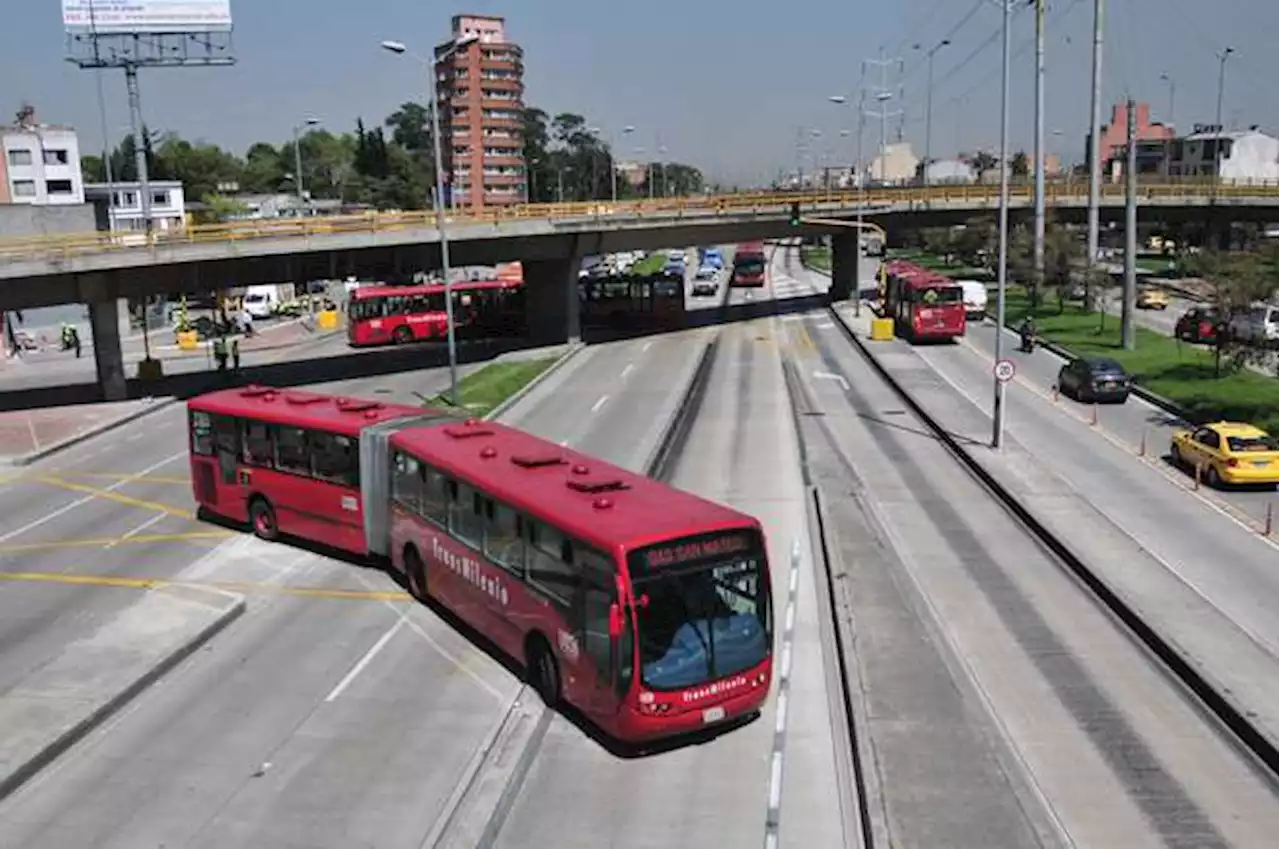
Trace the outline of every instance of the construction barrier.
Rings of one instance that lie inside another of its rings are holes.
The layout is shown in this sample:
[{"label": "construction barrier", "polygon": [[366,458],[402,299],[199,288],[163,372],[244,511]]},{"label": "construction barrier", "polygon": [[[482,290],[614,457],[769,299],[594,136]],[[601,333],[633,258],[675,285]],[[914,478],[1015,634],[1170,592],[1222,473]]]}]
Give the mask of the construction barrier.
[{"label": "construction barrier", "polygon": [[186,351],[196,350],[199,346],[199,333],[196,331],[180,331],[175,334],[176,341],[179,349]]},{"label": "construction barrier", "polygon": [[872,341],[890,341],[894,336],[894,320],[891,318],[878,318],[872,318],[871,325],[871,335],[870,337]]},{"label": "construction barrier", "polygon": [[339,321],[339,312],[336,310],[325,310],[318,313],[316,324],[318,329],[323,330],[333,330],[337,329]]}]

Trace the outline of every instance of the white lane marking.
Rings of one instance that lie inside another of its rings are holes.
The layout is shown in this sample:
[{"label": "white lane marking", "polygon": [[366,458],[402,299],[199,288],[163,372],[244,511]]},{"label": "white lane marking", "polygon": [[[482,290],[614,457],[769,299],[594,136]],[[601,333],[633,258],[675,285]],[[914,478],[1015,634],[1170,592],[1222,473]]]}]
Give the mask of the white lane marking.
[{"label": "white lane marking", "polygon": [[119,544],[133,537],[164,519],[169,514],[163,513],[159,513],[128,532],[119,538],[104,546],[107,549],[116,547]]},{"label": "white lane marking", "polygon": [[[95,499],[97,495],[88,495],[69,503],[20,527],[0,535],[0,543],[6,542],[11,539],[38,527],[83,505]],[[105,488],[103,492],[112,492],[149,474],[180,458],[186,457],[188,453],[185,449]]]},{"label": "white lane marking", "polygon": [[620,376],[625,379],[628,374],[633,370],[634,364],[629,363],[623,370]]},{"label": "white lane marking", "polygon": [[843,375],[828,372],[816,371],[812,374],[815,378],[833,380],[838,381],[844,390],[848,391],[850,387],[848,381]]},{"label": "white lane marking", "polygon": [[145,433],[140,431],[133,433],[125,438],[125,442],[131,442],[135,441],[144,437]]},{"label": "white lane marking", "polygon": [[591,407],[591,411],[593,414],[599,411],[605,404],[608,400],[609,396],[606,394],[600,397]]},{"label": "white lane marking", "polygon": [[405,622],[404,618],[398,618],[393,624],[356,663],[325,698],[324,702],[332,702],[339,697],[373,659],[388,643]]},{"label": "white lane marking", "polygon": [[647,352],[652,347],[653,342],[651,340],[644,343],[642,347],[642,353]]},{"label": "white lane marking", "polygon": [[787,721],[796,605],[800,563],[802,550],[799,538],[793,541],[786,608],[781,646],[782,657],[778,672],[778,695],[776,709],[775,730],[772,750],[764,846],[768,849],[778,845],[783,783],[783,770],[787,733]]}]

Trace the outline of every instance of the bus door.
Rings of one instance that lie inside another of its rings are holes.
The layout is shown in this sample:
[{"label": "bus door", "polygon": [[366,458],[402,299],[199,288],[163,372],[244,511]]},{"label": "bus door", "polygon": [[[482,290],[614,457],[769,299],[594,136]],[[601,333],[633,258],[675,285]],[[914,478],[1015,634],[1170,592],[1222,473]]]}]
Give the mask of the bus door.
[{"label": "bus door", "polygon": [[581,571],[581,579],[576,607],[577,633],[582,655],[581,671],[586,679],[580,689],[583,708],[600,717],[607,717],[615,713],[621,703],[620,698],[629,688],[632,675],[632,649],[630,640],[620,638],[623,646],[617,646],[611,633],[610,620],[612,611],[621,609],[619,602],[615,565],[612,558],[581,545],[575,545],[575,560]]},{"label": "bus door", "polygon": [[237,504],[239,451],[238,424],[234,418],[214,415],[201,411],[193,411],[191,418],[194,496],[199,503],[206,504],[233,518],[239,518],[243,504]]}]

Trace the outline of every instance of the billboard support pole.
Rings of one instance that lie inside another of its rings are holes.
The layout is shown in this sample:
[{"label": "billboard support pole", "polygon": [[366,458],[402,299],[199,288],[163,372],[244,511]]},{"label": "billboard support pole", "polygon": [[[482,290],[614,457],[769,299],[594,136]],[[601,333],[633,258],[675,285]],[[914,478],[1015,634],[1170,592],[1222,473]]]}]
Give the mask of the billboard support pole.
[{"label": "billboard support pole", "polygon": [[134,141],[136,170],[139,183],[139,195],[147,245],[151,245],[153,241],[153,224],[148,163],[146,154],[147,146],[144,137],[145,131],[142,116],[141,100],[136,66],[132,64],[125,64],[125,71],[132,131]]}]

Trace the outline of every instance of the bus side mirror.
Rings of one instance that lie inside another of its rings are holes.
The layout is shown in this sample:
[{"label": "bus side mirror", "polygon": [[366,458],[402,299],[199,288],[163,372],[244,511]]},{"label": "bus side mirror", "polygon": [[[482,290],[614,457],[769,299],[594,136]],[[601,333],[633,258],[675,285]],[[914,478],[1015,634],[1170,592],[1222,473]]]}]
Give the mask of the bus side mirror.
[{"label": "bus side mirror", "polygon": [[615,602],[610,605],[609,611],[608,628],[610,639],[617,640],[622,635],[623,627],[622,611],[618,603]]}]

